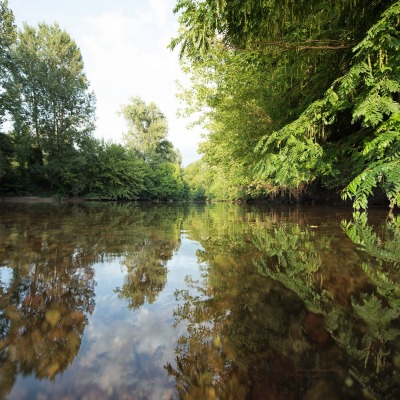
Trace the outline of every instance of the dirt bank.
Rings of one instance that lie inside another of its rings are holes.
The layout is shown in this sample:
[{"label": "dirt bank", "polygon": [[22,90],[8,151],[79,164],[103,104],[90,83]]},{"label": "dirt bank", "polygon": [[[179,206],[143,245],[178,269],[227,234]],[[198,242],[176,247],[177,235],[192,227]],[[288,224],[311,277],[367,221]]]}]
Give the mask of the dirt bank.
[{"label": "dirt bank", "polygon": [[57,202],[60,200],[56,198],[32,197],[26,196],[22,196],[20,197],[0,197],[0,202],[23,203],[40,203],[44,202],[45,203],[50,203]]}]

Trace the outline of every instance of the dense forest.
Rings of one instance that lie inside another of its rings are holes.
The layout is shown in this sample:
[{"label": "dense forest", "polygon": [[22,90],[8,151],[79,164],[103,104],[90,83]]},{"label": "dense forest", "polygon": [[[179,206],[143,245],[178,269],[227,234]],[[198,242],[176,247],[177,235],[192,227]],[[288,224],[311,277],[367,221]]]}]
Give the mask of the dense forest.
[{"label": "dense forest", "polygon": [[91,199],[144,199],[149,200],[190,199],[243,200],[279,197],[312,198],[317,193],[321,201],[325,195],[351,200],[356,209],[366,209],[371,198],[381,198],[392,208],[400,205],[400,1],[321,0],[259,0],[237,1],[215,0],[177,0],[174,12],[178,15],[180,27],[169,47],[178,50],[183,70],[190,76],[191,84],[180,89],[185,115],[194,115],[205,133],[199,150],[202,155],[200,160],[182,169],[180,155],[167,138],[168,128],[165,117],[155,104],[133,97],[121,110],[129,128],[122,145],[94,139],[95,119],[95,96],[90,91],[80,51],[73,39],[56,25],[41,24],[37,28],[26,25],[17,32],[12,11],[4,0],[0,4],[0,195],[40,194],[85,197]]}]

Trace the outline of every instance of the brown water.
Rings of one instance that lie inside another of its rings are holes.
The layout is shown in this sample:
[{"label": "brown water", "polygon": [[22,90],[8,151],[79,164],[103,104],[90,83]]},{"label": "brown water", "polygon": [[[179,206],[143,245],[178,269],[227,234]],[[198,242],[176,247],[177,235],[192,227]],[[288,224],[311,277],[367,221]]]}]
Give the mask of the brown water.
[{"label": "brown water", "polygon": [[265,206],[246,206],[227,204],[204,205],[76,204],[0,204],[0,399],[253,399],[399,399],[400,392],[400,221],[387,219],[386,210],[371,210],[367,219],[352,220],[351,210],[313,207],[272,209]]}]

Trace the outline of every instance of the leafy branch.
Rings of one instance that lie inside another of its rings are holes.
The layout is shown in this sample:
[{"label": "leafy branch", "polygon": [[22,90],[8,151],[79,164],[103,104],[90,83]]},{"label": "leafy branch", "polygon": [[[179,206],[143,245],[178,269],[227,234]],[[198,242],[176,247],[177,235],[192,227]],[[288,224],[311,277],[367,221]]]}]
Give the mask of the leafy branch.
[{"label": "leafy branch", "polygon": [[[311,182],[316,176],[327,172],[320,169],[324,157],[323,144],[331,135],[330,126],[337,122],[338,113],[344,110],[350,110],[352,114],[352,123],[360,123],[362,128],[367,128],[371,130],[370,138],[364,143],[362,172],[355,176],[342,193],[343,199],[351,198],[355,209],[367,209],[368,198],[373,195],[373,188],[380,186],[388,198],[390,208],[400,205],[400,106],[397,100],[400,90],[400,2],[396,1],[382,16],[380,20],[368,31],[366,36],[354,49],[354,63],[352,68],[344,75],[335,81],[322,99],[314,102],[294,121],[281,129],[261,138],[255,150],[268,156],[255,167],[259,175],[265,179],[273,179],[287,185]],[[293,162],[302,173],[295,182],[289,174],[282,176],[281,171],[288,168],[284,163]],[[294,149],[303,150],[305,157],[295,153]],[[285,157],[289,150],[295,157]]]}]

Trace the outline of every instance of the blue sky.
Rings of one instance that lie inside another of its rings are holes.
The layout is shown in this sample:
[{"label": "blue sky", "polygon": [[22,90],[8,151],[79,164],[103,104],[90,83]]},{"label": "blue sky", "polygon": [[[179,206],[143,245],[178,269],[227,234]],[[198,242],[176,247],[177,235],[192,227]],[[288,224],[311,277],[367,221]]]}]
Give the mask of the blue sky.
[{"label": "blue sky", "polygon": [[126,127],[123,118],[117,114],[122,104],[127,104],[130,96],[139,96],[147,102],[154,101],[166,116],[169,124],[169,138],[182,153],[184,166],[200,157],[196,152],[201,133],[186,129],[187,121],[177,118],[176,113],[180,105],[175,96],[177,90],[176,81],[187,81],[180,70],[177,51],[172,52],[167,48],[170,38],[176,35],[178,25],[172,10],[176,1],[172,0],[16,0],[9,0],[9,5],[15,16],[17,25],[21,27],[23,21],[35,26],[40,22],[51,24],[56,22],[72,36],[80,48],[84,59],[86,74],[97,97],[97,122],[96,137],[119,142]]}]

